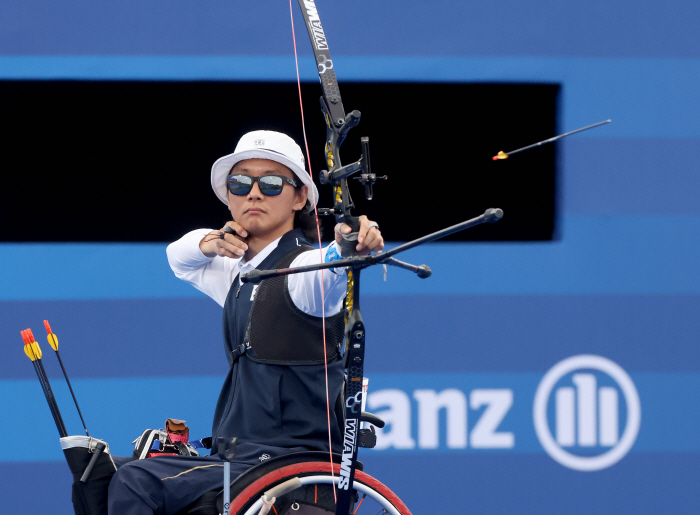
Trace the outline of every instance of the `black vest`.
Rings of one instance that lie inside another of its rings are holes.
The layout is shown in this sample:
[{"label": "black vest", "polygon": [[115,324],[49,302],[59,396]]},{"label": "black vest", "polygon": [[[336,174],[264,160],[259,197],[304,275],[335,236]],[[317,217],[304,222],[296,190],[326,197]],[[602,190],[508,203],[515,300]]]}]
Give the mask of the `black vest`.
[{"label": "black vest", "polygon": [[[286,277],[265,280],[256,288],[250,283],[240,283],[238,276],[232,284],[224,306],[223,321],[225,348],[231,367],[217,404],[212,431],[213,436],[238,437],[240,442],[252,442],[286,448],[297,447],[327,450],[328,440],[321,318],[305,314],[295,306],[289,295]],[[334,447],[340,442],[340,434],[333,410],[335,402],[342,388],[344,368],[337,349],[344,336],[344,312],[326,318],[326,331],[332,426],[331,430]],[[277,246],[258,266],[258,270],[287,267],[295,257],[310,248],[301,230],[295,229],[282,237]],[[243,343],[247,351],[236,361],[231,359],[231,353]]]}]

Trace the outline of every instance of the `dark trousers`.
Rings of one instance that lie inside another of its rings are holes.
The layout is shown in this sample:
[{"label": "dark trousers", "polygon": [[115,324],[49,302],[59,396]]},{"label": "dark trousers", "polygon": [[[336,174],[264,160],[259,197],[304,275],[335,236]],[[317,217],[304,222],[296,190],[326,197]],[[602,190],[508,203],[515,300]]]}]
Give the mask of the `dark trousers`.
[{"label": "dark trousers", "polygon": [[[223,488],[223,462],[216,456],[191,457],[175,456],[162,456],[147,459],[131,461],[118,468],[110,483],[108,498],[109,515],[171,515],[190,504],[209,491]],[[253,466],[272,457],[280,456],[287,453],[304,451],[304,448],[286,449],[248,444],[241,444],[231,465],[231,476],[232,480]]]}]

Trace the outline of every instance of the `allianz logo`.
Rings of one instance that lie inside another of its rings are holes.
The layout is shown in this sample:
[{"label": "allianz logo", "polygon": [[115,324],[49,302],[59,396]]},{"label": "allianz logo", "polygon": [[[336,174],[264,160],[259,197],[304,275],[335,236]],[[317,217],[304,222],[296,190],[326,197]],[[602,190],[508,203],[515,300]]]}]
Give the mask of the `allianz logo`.
[{"label": "allianz logo", "polygon": [[[457,388],[435,389],[416,389],[409,393],[400,389],[385,389],[368,393],[367,408],[383,418],[388,425],[377,433],[377,449],[413,450],[418,449],[515,449],[516,431],[531,432],[533,427],[542,448],[556,461],[568,468],[583,471],[601,470],[615,464],[627,454],[636,440],[641,422],[641,406],[636,388],[630,377],[619,365],[604,357],[592,355],[577,355],[555,364],[542,378],[532,399],[532,420],[513,419],[507,425],[512,431],[503,430],[500,426],[513,407],[514,391],[508,388],[475,389],[465,392]],[[528,392],[519,392],[518,399],[529,398]]]},{"label": "allianz logo", "polygon": [[[641,423],[641,404],[637,390],[631,378],[619,365],[604,357],[593,355],[578,355],[563,360],[550,369],[542,379],[536,391],[533,406],[533,420],[536,434],[543,448],[554,460],[571,469],[583,471],[595,471],[609,467],[621,460],[631,449],[637,437]],[[599,385],[599,381],[605,381],[607,385]]]}]

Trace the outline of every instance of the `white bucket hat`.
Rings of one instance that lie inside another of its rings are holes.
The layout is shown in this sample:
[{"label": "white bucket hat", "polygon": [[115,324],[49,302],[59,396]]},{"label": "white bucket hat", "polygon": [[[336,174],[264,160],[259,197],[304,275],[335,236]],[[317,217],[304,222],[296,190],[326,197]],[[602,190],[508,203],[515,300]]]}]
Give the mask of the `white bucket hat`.
[{"label": "white bucket hat", "polygon": [[305,160],[301,149],[292,138],[279,132],[261,130],[248,133],[241,137],[233,153],[220,158],[213,164],[211,172],[211,185],[218,198],[228,206],[228,193],[227,178],[233,166],[242,160],[259,158],[272,160],[289,168],[310,190],[304,212],[308,212],[313,209],[312,200],[318,201],[318,191],[310,176],[305,169]]}]

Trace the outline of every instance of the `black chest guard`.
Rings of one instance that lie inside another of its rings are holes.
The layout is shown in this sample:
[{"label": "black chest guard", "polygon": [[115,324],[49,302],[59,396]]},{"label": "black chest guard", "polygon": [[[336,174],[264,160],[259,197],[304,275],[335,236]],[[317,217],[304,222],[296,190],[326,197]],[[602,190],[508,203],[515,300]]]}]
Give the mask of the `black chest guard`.
[{"label": "black chest guard", "polygon": [[[305,313],[296,307],[288,291],[288,275],[264,280],[256,290],[246,331],[245,344],[248,358],[259,363],[282,365],[316,365],[324,363],[323,335],[323,319]],[[344,339],[344,309],[335,315],[326,318],[326,346],[327,359],[330,364],[340,358],[339,351]],[[298,246],[275,264],[273,268],[287,268],[298,255],[314,248],[307,246]]]}]

